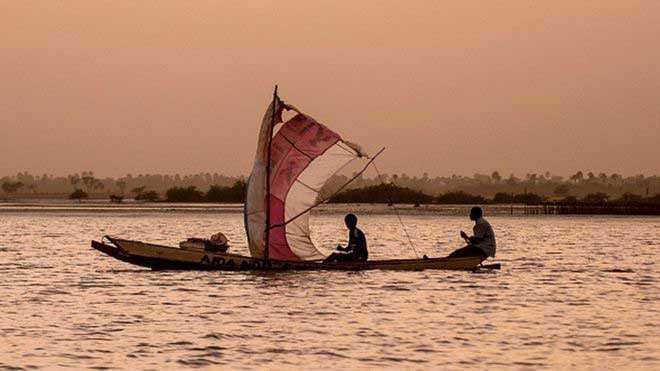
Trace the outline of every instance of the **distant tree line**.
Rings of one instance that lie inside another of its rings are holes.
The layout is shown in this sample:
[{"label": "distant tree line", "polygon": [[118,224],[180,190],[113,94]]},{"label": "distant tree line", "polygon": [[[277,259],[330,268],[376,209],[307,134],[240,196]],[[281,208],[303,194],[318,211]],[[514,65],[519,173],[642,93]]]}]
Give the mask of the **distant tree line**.
[{"label": "distant tree line", "polygon": [[[127,175],[119,178],[101,177],[96,176],[91,170],[64,176],[56,176],[48,174],[34,175],[27,172],[20,172],[16,175],[0,177],[0,185],[5,196],[38,197],[67,197],[76,190],[80,189],[87,194],[89,198],[108,198],[113,195],[123,198],[128,197],[134,197],[138,194],[128,191],[143,187],[147,190],[162,194],[172,187],[185,187],[194,186],[205,191],[214,185],[218,186],[231,187],[236,181],[245,179],[243,177],[229,176],[213,173],[202,173],[187,175],[169,175],[151,174]],[[20,182],[21,186],[13,186]]]},{"label": "distant tree line", "polygon": [[[609,174],[578,171],[567,178],[549,173],[530,173],[521,178],[511,174],[505,177],[496,170],[489,174],[475,174],[471,177],[458,175],[430,177],[427,173],[420,177],[403,174],[383,175],[384,183],[418,192],[433,198],[434,202],[454,203],[458,200],[475,197],[502,203],[533,203],[540,200],[555,201],[574,198],[579,200],[591,194],[606,194],[609,200],[615,200],[627,195],[636,195],[646,199],[660,191],[660,176],[650,176],[638,175],[626,177],[616,173]],[[238,200],[236,193],[229,196],[225,188],[231,188],[239,181],[244,184],[244,178],[227,176],[219,174],[201,173],[189,175],[129,174],[119,178],[99,178],[91,170],[63,176],[44,175],[38,176],[23,172],[10,176],[1,177],[2,198],[69,197],[74,193],[82,198],[97,198],[119,200],[130,197],[143,201],[168,200],[168,190],[177,189],[171,192],[171,200],[188,197],[195,198],[196,192],[180,190],[193,188],[202,194],[201,199],[225,199]],[[335,175],[321,191],[321,196],[325,199],[333,194],[350,179],[351,175]],[[381,185],[381,179],[364,177],[360,175],[347,187],[346,191]],[[385,191],[387,187],[377,187],[370,190],[376,194],[368,196],[362,192],[363,199],[373,198]],[[473,204],[481,199],[473,198]],[[412,196],[401,194],[403,198]],[[427,199],[419,199],[423,203]]]},{"label": "distant tree line", "polygon": [[[425,173],[422,177],[402,175],[383,175],[382,180],[386,183],[391,183],[397,186],[414,190],[436,197],[449,193],[458,192],[474,195],[478,195],[486,199],[493,199],[498,193],[500,198],[506,195],[518,195],[517,203],[531,203],[538,200],[527,199],[532,193],[546,200],[559,200],[569,197],[582,198],[589,194],[603,193],[614,199],[626,194],[633,194],[648,197],[660,192],[660,176],[656,175],[650,176],[639,175],[624,177],[616,173],[609,174],[578,171],[570,176],[565,178],[548,172],[542,173],[530,173],[521,178],[511,174],[507,177],[502,177],[498,171],[494,171],[490,175],[477,173],[470,177],[458,175],[430,177]],[[349,180],[351,176],[339,175],[332,178],[322,190],[324,197],[330,196],[345,183]],[[354,189],[377,185],[381,183],[381,178],[367,178],[359,175],[347,189]]]},{"label": "distant tree line", "polygon": [[[500,192],[495,194],[493,198],[486,198],[482,196],[470,194],[462,191],[452,191],[433,196],[405,187],[401,187],[391,184],[380,184],[341,192],[331,197],[329,203],[372,203],[395,204],[530,204],[535,205],[550,201],[547,197],[532,193],[517,194]],[[615,199],[611,199],[606,193],[592,193],[580,198],[570,196],[554,201],[559,203],[613,205],[626,205],[637,204],[660,205],[660,194],[648,197],[627,193]]]},{"label": "distant tree line", "polygon": [[239,180],[229,187],[215,185],[211,186],[207,192],[203,192],[194,186],[182,187],[174,187],[167,190],[165,196],[165,201],[170,202],[205,202],[228,203],[243,203],[246,191],[246,184],[243,180]]},{"label": "distant tree line", "polygon": [[7,194],[11,194],[15,193],[24,186],[24,183],[20,181],[7,181],[3,182],[1,187],[3,191]]},{"label": "distant tree line", "polygon": [[462,191],[449,192],[434,196],[415,190],[405,187],[401,187],[391,184],[382,184],[347,190],[339,193],[331,197],[329,203],[371,203],[394,204],[431,204],[435,203],[440,204],[481,204],[488,203],[488,200],[481,196],[469,194]]},{"label": "distant tree line", "polygon": [[337,194],[330,198],[330,202],[335,203],[403,203],[407,204],[420,203],[430,203],[434,200],[432,196],[404,187],[398,187],[392,184],[380,184],[361,188],[351,189]]},{"label": "distant tree line", "polygon": [[[227,203],[239,203],[243,202],[246,191],[246,183],[241,178],[228,187],[226,186],[213,185],[205,192],[199,190],[196,186],[178,187],[173,187],[165,191],[164,198],[156,191],[148,189],[144,186],[134,188],[130,191],[134,196],[134,201],[153,202],[161,201],[178,203],[183,202],[191,203],[204,202]],[[87,198],[87,194],[80,194],[81,190],[77,190],[69,197],[73,199]],[[119,203],[123,201],[123,197],[112,194],[109,201]]]}]

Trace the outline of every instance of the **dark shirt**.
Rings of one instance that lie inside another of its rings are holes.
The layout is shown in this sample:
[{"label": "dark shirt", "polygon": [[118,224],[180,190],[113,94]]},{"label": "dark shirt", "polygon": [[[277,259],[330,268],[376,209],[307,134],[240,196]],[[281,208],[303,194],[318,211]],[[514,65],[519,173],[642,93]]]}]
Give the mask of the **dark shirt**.
[{"label": "dark shirt", "polygon": [[349,241],[347,246],[346,251],[353,255],[359,260],[365,261],[368,259],[368,255],[367,242],[364,234],[359,228],[355,228],[349,231]]}]

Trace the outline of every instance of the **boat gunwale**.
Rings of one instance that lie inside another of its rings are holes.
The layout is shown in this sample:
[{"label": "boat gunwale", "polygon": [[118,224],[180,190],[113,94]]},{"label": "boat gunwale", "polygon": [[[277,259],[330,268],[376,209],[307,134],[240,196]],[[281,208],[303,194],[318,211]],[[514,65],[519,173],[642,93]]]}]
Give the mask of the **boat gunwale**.
[{"label": "boat gunwale", "polygon": [[[473,260],[478,257],[458,257],[454,258],[444,257],[437,258],[399,259],[369,260],[362,262],[343,262],[325,263],[321,260],[308,260],[310,261],[300,260],[296,261],[292,260],[268,259],[272,262],[285,264],[306,265],[317,265],[321,267],[351,266],[360,267],[367,267],[375,265],[396,264],[425,263],[436,263],[448,261],[453,262]],[[266,261],[265,259],[257,258],[250,256],[233,253],[221,252],[194,251],[183,249],[177,247],[169,246],[134,240],[119,238],[108,236],[104,236],[118,248],[126,254],[138,256],[129,252],[115,241],[118,241],[146,245],[155,248],[167,249],[174,250],[178,252],[190,252],[203,253],[207,255],[222,256],[244,259],[248,259],[256,261]],[[102,240],[100,241],[92,241],[107,245]],[[480,264],[487,259],[482,259]]]}]

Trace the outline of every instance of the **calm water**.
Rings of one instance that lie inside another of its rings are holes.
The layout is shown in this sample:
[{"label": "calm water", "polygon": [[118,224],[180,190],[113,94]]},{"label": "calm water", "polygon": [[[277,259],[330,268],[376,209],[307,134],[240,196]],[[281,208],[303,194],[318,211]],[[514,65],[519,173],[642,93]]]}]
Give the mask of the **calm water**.
[{"label": "calm water", "polygon": [[[336,369],[340,368],[471,369],[540,369],[660,369],[660,286],[660,270],[655,259],[660,247],[660,218],[612,217],[526,217],[496,216],[489,218],[498,236],[498,258],[502,271],[483,273],[433,271],[417,272],[303,272],[268,274],[212,272],[153,272],[116,261],[90,249],[88,240],[109,234],[174,245],[187,236],[207,236],[219,230],[228,235],[236,252],[246,252],[241,214],[234,212],[128,210],[113,212],[89,210],[64,211],[0,211],[0,368],[50,368],[65,367],[162,369],[167,368],[224,367],[235,369],[275,368]],[[420,255],[440,256],[459,246],[458,230],[471,230],[470,222],[465,217],[407,213],[404,219]],[[395,215],[370,213],[359,221],[368,238],[372,257],[414,257]],[[330,209],[312,217],[314,237],[321,246],[332,247],[345,239],[341,214]]]}]

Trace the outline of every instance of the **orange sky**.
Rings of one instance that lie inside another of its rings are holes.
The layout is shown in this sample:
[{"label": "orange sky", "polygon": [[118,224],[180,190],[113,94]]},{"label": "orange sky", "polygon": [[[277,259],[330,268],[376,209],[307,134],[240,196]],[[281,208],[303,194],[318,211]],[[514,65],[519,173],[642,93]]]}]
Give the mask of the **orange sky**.
[{"label": "orange sky", "polygon": [[100,175],[117,176],[129,173],[186,173],[204,171],[247,175],[254,155],[258,125],[277,82],[283,98],[369,150],[387,147],[380,164],[385,172],[440,175],[498,171],[505,174],[548,171],[565,175],[576,170],[632,173],[660,173],[660,1],[575,1],[315,1],[72,1],[41,2],[3,1],[0,7],[0,175],[26,170],[35,173],[63,174],[90,169]]}]

